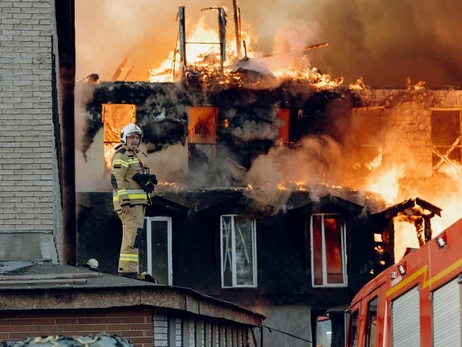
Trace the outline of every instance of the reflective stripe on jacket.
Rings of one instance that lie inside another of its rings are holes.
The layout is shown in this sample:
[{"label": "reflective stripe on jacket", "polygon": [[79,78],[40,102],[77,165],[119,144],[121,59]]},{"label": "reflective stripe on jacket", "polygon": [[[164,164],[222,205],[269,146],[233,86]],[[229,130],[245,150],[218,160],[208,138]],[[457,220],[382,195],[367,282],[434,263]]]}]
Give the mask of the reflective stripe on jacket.
[{"label": "reflective stripe on jacket", "polygon": [[137,155],[125,146],[123,146],[115,152],[112,159],[112,168],[111,181],[113,189],[113,199],[114,209],[117,211],[121,209],[121,206],[132,205],[141,205],[148,204],[148,196],[138,183],[133,180],[133,176],[137,173],[143,173],[144,171],[142,164]]}]

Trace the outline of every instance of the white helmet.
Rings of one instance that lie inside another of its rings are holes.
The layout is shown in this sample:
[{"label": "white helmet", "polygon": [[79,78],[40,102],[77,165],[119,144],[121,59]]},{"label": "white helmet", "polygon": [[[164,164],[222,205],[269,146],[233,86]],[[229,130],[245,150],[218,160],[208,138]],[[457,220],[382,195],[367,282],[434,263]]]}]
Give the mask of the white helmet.
[{"label": "white helmet", "polygon": [[87,265],[91,268],[89,269],[97,270],[99,265],[98,261],[96,259],[92,258],[93,259],[88,260]]},{"label": "white helmet", "polygon": [[141,141],[143,134],[140,128],[136,125],[132,123],[131,123],[127,125],[122,129],[120,137],[121,137],[121,142],[122,144],[126,144],[127,143],[126,140],[127,137],[134,134],[138,134],[140,136],[140,140],[139,143],[141,143]]}]

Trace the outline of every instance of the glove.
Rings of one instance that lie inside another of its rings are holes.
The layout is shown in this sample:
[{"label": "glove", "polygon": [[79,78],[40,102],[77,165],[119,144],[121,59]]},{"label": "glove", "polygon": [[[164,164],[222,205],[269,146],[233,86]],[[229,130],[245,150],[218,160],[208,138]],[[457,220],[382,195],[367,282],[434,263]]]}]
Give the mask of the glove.
[{"label": "glove", "polygon": [[134,179],[133,180],[139,184],[145,192],[149,194],[153,192],[154,190],[154,184],[149,177],[151,175],[149,175],[137,173],[132,177]]}]

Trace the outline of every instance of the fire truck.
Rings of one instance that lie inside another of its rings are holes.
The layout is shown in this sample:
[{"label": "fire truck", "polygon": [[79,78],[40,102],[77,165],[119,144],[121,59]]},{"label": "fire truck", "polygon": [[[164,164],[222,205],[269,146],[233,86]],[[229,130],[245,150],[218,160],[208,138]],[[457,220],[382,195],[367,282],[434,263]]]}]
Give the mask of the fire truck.
[{"label": "fire truck", "polygon": [[[347,312],[348,320],[346,335],[346,347],[462,347],[461,321],[462,313],[461,307],[462,295],[462,219],[459,220],[418,249],[408,249],[401,260],[385,270],[368,283],[355,295]],[[345,332],[333,330],[328,316],[319,316],[316,325],[316,347],[336,347],[343,338],[334,337]]]},{"label": "fire truck", "polygon": [[458,347],[462,346],[461,326],[462,254],[462,218],[427,242],[419,249],[407,251],[401,260],[384,271],[364,286],[355,296],[348,311],[348,326],[346,334],[346,347],[421,347],[431,346]]}]

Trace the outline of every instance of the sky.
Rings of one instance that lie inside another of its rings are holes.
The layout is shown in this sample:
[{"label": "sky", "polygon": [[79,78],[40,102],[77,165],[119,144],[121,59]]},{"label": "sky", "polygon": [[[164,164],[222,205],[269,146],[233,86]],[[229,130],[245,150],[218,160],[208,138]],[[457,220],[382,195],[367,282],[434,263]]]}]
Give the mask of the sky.
[{"label": "sky", "polygon": [[[244,30],[258,40],[252,42],[253,51],[268,55],[282,46],[291,46],[294,40],[307,46],[328,41],[329,47],[309,51],[308,58],[312,66],[333,77],[343,76],[346,84],[353,82],[361,76],[367,85],[377,88],[402,87],[409,76],[412,82],[425,81],[428,88],[462,87],[462,41],[459,36],[462,32],[462,1],[452,0],[312,0],[238,0]],[[178,32],[177,14],[179,5],[186,5],[187,28],[191,28],[204,15],[212,27],[217,23],[215,11],[202,12],[202,8],[213,6],[224,6],[227,10],[229,32],[234,32],[232,0],[183,0],[180,4],[170,0],[76,0],[76,23],[77,77],[82,78],[92,73],[98,73],[102,79],[109,79],[125,56],[129,56],[127,69],[134,65],[131,79],[147,80],[149,69],[157,66],[166,59],[174,47]]]}]

